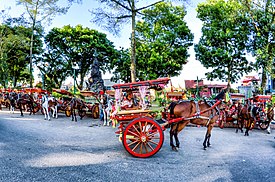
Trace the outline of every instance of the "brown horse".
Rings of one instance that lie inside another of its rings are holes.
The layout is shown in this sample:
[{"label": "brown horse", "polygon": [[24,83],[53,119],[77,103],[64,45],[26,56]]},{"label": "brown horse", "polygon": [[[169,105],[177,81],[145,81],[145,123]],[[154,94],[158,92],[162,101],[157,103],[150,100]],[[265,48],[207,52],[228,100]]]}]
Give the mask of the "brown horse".
[{"label": "brown horse", "polygon": [[263,108],[260,106],[256,106],[245,104],[240,110],[238,116],[238,123],[240,123],[242,129],[243,125],[245,128],[245,136],[249,136],[249,130],[251,130],[257,122],[261,122],[266,120],[266,115]]},{"label": "brown horse", "polygon": [[274,115],[274,106],[275,108],[274,103],[270,108],[269,106],[266,113],[267,117],[267,133],[270,134],[271,132],[270,124],[272,120],[275,120]]},{"label": "brown horse", "polygon": [[[199,102],[191,101],[185,101],[177,103],[174,102],[170,104],[169,109],[170,109],[170,113],[173,118],[182,118],[182,121],[173,123],[171,124],[170,133],[170,145],[172,148],[172,150],[177,151],[179,147],[180,143],[178,139],[178,134],[187,124],[192,123],[192,124],[206,126],[207,130],[203,144],[204,148],[205,149],[210,146],[210,142],[211,132],[216,120],[218,120],[219,114],[219,109],[218,107],[220,104],[225,95],[225,91],[224,90],[219,94],[218,94],[216,98],[215,97],[216,103],[212,102],[204,100],[205,101],[197,101]],[[173,137],[174,137],[176,143],[176,147],[173,142]]]},{"label": "brown horse", "polygon": [[219,123],[222,128],[223,128],[224,124],[227,123],[232,123],[236,128],[236,133],[238,133],[239,128],[243,134],[243,123],[239,122],[238,121],[239,116],[240,112],[243,107],[243,105],[239,102],[235,102],[228,108],[230,109],[226,109],[226,107],[225,107],[221,109]]},{"label": "brown horse", "polygon": [[86,105],[84,101],[78,98],[74,97],[75,98],[72,98],[69,104],[69,108],[72,116],[72,121],[78,122],[77,121],[76,112],[77,109],[79,114],[81,121],[82,119],[86,114]]},{"label": "brown horse", "polygon": [[0,110],[2,110],[2,105],[5,105],[5,100],[4,95],[5,97],[4,93],[0,93]]},{"label": "brown horse", "polygon": [[34,104],[35,104],[34,100],[31,95],[25,94],[18,94],[14,92],[10,92],[6,99],[10,106],[10,110],[14,111],[15,108],[20,110],[21,116],[25,116],[23,114],[23,108],[26,106],[30,111],[30,116],[32,113],[35,114]]}]

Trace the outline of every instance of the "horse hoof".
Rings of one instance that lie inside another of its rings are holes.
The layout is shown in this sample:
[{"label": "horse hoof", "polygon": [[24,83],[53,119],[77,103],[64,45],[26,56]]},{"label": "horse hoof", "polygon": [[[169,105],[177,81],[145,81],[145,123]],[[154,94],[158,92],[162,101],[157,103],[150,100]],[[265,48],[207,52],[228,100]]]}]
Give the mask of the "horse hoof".
[{"label": "horse hoof", "polygon": [[172,147],[172,149],[173,151],[178,152],[178,151],[177,147]]}]

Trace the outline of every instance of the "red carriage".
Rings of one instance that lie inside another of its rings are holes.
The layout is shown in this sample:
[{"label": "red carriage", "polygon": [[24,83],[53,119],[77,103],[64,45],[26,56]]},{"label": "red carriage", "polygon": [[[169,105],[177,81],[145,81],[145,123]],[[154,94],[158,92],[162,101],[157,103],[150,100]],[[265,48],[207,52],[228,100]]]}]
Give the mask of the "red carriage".
[{"label": "red carriage", "polygon": [[[127,152],[136,157],[144,158],[149,157],[157,153],[161,148],[163,144],[164,138],[164,134],[165,126],[173,123],[177,123],[184,120],[189,120],[196,119],[200,118],[200,114],[205,113],[211,109],[215,108],[222,101],[218,101],[210,108],[194,113],[188,117],[177,116],[179,117],[171,117],[169,113],[165,109],[162,113],[164,119],[165,118],[164,122],[160,123],[155,119],[155,112],[147,108],[144,100],[147,89],[163,89],[164,86],[167,85],[170,80],[169,78],[159,78],[161,79],[121,84],[116,84],[112,86],[115,90],[115,96],[116,110],[112,113],[113,119],[117,120],[119,124],[117,133],[125,148]],[[124,110],[120,110],[122,92],[130,90],[139,91],[140,95],[140,107]]]},{"label": "red carriage", "polygon": [[[273,106],[271,100],[272,96],[270,95],[257,95],[252,98],[253,102],[254,105],[262,108],[266,115],[264,118],[266,119],[260,119],[255,122],[256,126],[258,126],[263,130],[264,130],[268,129],[269,126],[272,120],[273,120],[274,114],[273,109],[274,111],[274,104]],[[252,125],[253,127],[255,126],[253,125]]]}]

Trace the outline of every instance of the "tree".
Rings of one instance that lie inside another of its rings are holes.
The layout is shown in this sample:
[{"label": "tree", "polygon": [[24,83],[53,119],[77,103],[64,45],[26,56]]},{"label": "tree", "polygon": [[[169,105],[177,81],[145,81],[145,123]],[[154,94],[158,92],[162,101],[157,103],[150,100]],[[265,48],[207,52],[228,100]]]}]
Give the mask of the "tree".
[{"label": "tree", "polygon": [[182,6],[174,6],[170,3],[164,3],[158,3],[158,4],[143,11],[142,12],[144,15],[141,21],[137,22],[136,30],[137,50],[137,77],[143,80],[152,79],[156,79],[159,77],[171,76],[175,76],[179,75],[183,65],[187,63],[187,59],[189,56],[188,52],[188,48],[193,45],[193,39],[194,37],[187,25],[185,21],[183,20],[186,14],[185,8]]},{"label": "tree", "polygon": [[257,69],[262,69],[262,77],[261,88],[265,90],[267,78],[267,73],[275,76],[274,72],[275,66],[274,67],[275,51],[275,1],[273,0],[239,0],[245,8],[243,13],[247,16],[250,21],[251,33],[251,39],[250,50],[256,58],[256,63]]},{"label": "tree", "polygon": [[126,23],[131,22],[131,64],[130,68],[131,74],[131,80],[132,82],[136,81],[136,42],[135,38],[136,20],[136,16],[138,15],[142,15],[141,11],[159,3],[164,2],[164,0],[153,1],[153,0],[151,4],[138,7],[139,1],[140,0],[97,0],[100,4],[102,7],[98,8],[94,11],[92,11],[92,15],[94,15],[93,20],[99,25],[113,33],[117,35],[118,35],[119,32],[122,26]]},{"label": "tree", "polygon": [[61,14],[65,14],[67,12],[68,8],[69,7],[59,7],[56,3],[60,0],[17,0],[18,5],[23,5],[30,19],[31,28],[32,32],[30,36],[30,53],[29,57],[30,61],[30,75],[31,73],[30,80],[30,86],[32,89],[32,73],[33,53],[33,49],[34,31],[36,31],[36,25],[42,23],[42,21],[46,21],[49,23],[55,15]]},{"label": "tree", "polygon": [[[26,72],[26,68],[27,64],[26,59],[28,58],[29,42],[29,35],[31,34],[31,30],[25,26],[25,22],[24,18],[6,18],[0,28],[0,57],[2,66],[1,74],[2,78],[2,85],[7,86],[7,81],[13,81],[12,85],[16,88],[17,81],[26,82],[26,78],[31,76]],[[35,53],[40,52],[42,47],[42,43],[39,36],[34,35],[34,40],[36,47],[34,50]]]},{"label": "tree", "polygon": [[199,4],[197,8],[198,18],[203,21],[202,34],[199,43],[195,45],[196,58],[207,68],[215,68],[206,74],[208,79],[212,80],[214,79],[227,80],[229,88],[231,83],[237,82],[242,75],[251,71],[253,67],[246,57],[246,49],[249,38],[249,24],[247,18],[241,15],[242,5],[233,0],[209,0],[204,3]]},{"label": "tree", "polygon": [[131,58],[130,60],[131,53],[129,49],[120,48],[122,49],[120,50],[119,51],[119,58],[115,60],[111,63],[111,69],[115,71],[112,72],[113,75],[111,79],[111,81],[115,81],[114,82],[121,80],[127,83],[131,82],[131,72],[129,68],[131,63]]},{"label": "tree", "polygon": [[[117,58],[118,54],[112,42],[107,39],[106,34],[101,33],[96,30],[84,28],[80,25],[73,27],[68,25],[61,28],[54,28],[46,35],[45,41],[47,45],[48,53],[43,55],[47,58],[43,60],[51,67],[50,72],[46,73],[50,78],[58,84],[66,78],[66,76],[71,76],[73,75],[72,71],[70,74],[67,70],[72,70],[72,64],[74,63],[78,65],[79,69],[76,73],[80,75],[80,83],[76,85],[83,89],[84,78],[90,70],[96,55],[100,68],[104,72],[110,69],[110,65],[113,60]],[[61,80],[57,80],[58,76]]]}]

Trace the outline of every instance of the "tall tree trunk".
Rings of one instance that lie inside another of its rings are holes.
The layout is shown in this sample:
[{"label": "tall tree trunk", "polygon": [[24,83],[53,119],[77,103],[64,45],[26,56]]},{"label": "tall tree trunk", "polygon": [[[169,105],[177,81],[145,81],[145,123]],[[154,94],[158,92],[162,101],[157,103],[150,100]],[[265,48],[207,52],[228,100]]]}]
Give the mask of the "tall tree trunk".
[{"label": "tall tree trunk", "polygon": [[31,41],[30,46],[30,88],[34,87],[33,86],[32,81],[32,57],[33,43],[34,31],[34,27],[32,27]]},{"label": "tall tree trunk", "polygon": [[231,84],[231,77],[232,69],[232,65],[230,62],[228,65],[228,69],[227,82],[227,91],[230,92]]},{"label": "tall tree trunk", "polygon": [[135,4],[134,0],[132,2],[132,25],[131,42],[131,69],[130,67],[131,71],[131,82],[135,82],[136,80],[136,47],[135,30],[135,19],[136,15]]},{"label": "tall tree trunk", "polygon": [[262,77],[261,84],[262,92],[261,90],[262,93],[260,94],[264,94],[266,89],[267,75],[266,66],[263,66],[262,73]]}]

